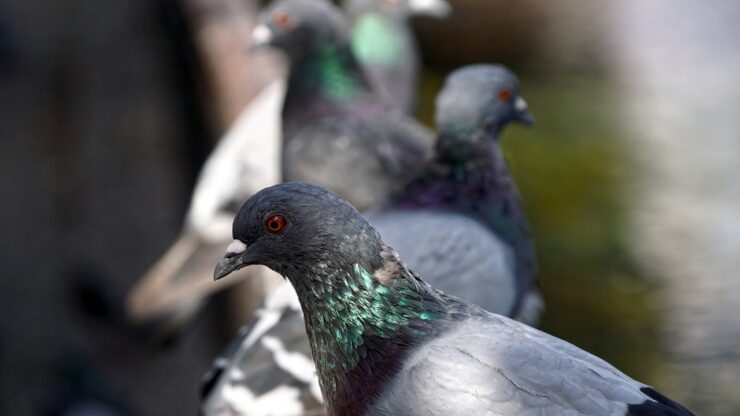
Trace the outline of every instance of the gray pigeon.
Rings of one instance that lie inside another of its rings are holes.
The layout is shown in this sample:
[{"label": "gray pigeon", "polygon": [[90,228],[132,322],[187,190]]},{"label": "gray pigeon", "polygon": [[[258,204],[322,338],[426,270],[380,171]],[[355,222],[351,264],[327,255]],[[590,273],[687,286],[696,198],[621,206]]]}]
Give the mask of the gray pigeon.
[{"label": "gray pigeon", "polygon": [[533,244],[525,214],[515,185],[508,170],[499,142],[501,130],[511,122],[531,124],[533,120],[524,101],[519,94],[517,77],[504,66],[479,64],[459,69],[449,76],[437,100],[436,118],[438,134],[434,158],[421,176],[410,184],[381,209],[368,213],[367,217],[387,242],[398,250],[409,266],[421,274],[436,288],[474,303],[491,312],[502,314],[533,325],[537,323],[543,304],[540,292],[536,284],[536,269]]},{"label": "gray pigeon", "polygon": [[283,112],[283,181],[299,180],[319,184],[337,192],[361,209],[380,203],[419,173],[430,155],[433,139],[431,133],[379,97],[351,50],[347,21],[338,9],[325,0],[282,0],[271,6],[261,17],[261,24],[254,30],[255,46],[272,46],[285,52],[291,65]]},{"label": "gray pigeon", "polygon": [[[518,82],[513,73],[501,65],[473,65],[456,71],[448,78],[437,100],[438,140],[435,154],[426,171],[383,207],[365,214],[387,242],[399,251],[410,267],[420,273],[434,287],[477,304],[489,311],[506,315],[530,324],[537,323],[543,303],[535,282],[534,250],[520,202],[499,147],[499,133],[508,122],[532,123],[532,118],[523,99],[518,95]],[[217,360],[207,379],[203,408],[256,408],[257,399],[247,402],[235,400],[232,391],[243,390],[245,396],[257,398],[281,387],[297,390],[282,403],[292,403],[290,408],[307,408],[313,405],[301,400],[298,391],[311,389],[317,380],[288,365],[276,355],[285,351],[298,356],[308,348],[302,316],[289,303],[270,298],[260,311],[253,326],[263,328],[263,332],[243,332],[235,343],[236,347]],[[264,365],[263,356],[272,356],[273,374],[283,375],[299,372],[288,383],[283,376],[268,378],[252,374],[248,369]],[[268,350],[260,342],[261,337],[281,339],[284,349],[277,352]],[[282,299],[290,292],[284,287],[276,299]]]},{"label": "gray pigeon", "polygon": [[296,289],[304,315],[313,357],[329,415],[532,415],[555,414],[586,415],[691,415],[690,411],[646,385],[632,379],[604,361],[564,341],[500,315],[490,313],[472,304],[435,290],[402,263],[393,249],[385,245],[373,227],[348,203],[329,190],[305,183],[287,183],[264,189],[248,200],[234,220],[234,240],[213,273],[216,280],[249,265],[262,264],[285,276]]},{"label": "gray pigeon", "polygon": [[448,16],[451,6],[444,0],[344,0],[343,7],[352,22],[352,49],[371,81],[381,95],[409,114],[413,114],[416,108],[419,64],[419,52],[409,21],[412,15],[427,15],[440,18]]}]

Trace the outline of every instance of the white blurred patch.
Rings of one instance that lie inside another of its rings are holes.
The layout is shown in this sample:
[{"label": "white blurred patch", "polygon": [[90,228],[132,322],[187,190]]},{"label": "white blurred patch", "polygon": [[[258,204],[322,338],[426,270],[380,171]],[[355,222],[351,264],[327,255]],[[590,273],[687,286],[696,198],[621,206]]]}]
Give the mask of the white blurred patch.
[{"label": "white blurred patch", "polygon": [[269,43],[272,39],[272,33],[268,27],[262,24],[254,28],[252,35],[252,41],[254,45],[264,45]]},{"label": "white blurred patch", "polygon": [[517,97],[515,101],[514,106],[516,110],[522,112],[527,110],[528,106],[525,100],[521,97]]},{"label": "white blurred patch", "polygon": [[321,391],[317,373],[316,375],[315,373],[310,384],[309,389],[313,397],[320,403],[324,403],[323,397]]},{"label": "white blurred patch", "polygon": [[451,12],[451,6],[444,0],[409,0],[409,6],[413,14],[428,15],[440,18],[447,17]]},{"label": "white blurred patch", "polygon": [[288,308],[292,310],[299,311],[301,310],[300,302],[294,288],[293,288],[291,284],[287,282],[282,282],[284,283],[275,288],[268,298],[265,301],[264,309],[272,310]]},{"label": "white blurred patch", "polygon": [[314,380],[315,368],[312,360],[301,353],[287,351],[282,342],[278,338],[270,336],[265,336],[261,341],[263,346],[271,352],[277,365],[282,369],[301,381],[308,384]]}]

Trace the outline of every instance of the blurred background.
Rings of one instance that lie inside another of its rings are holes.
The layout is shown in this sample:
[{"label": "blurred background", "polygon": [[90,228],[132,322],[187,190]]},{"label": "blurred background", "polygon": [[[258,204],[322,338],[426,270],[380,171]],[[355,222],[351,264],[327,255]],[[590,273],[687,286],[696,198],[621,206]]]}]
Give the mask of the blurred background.
[{"label": "blurred background", "polygon": [[[537,123],[534,128],[510,127],[503,144],[532,223],[547,306],[542,328],[606,359],[702,415],[740,415],[740,163],[740,2],[729,0],[711,2],[616,0],[607,4],[581,0],[452,0],[453,15],[446,20],[415,20],[425,64],[419,117],[430,125],[434,97],[446,73],[469,62],[501,62],[516,71]],[[25,415],[60,414],[80,396],[86,399],[92,415],[180,415],[197,413],[199,380],[235,329],[224,294],[183,334],[166,345],[152,341],[125,323],[121,302],[127,290],[176,238],[198,170],[218,138],[270,74],[245,49],[257,6],[248,0],[38,0],[0,3],[0,265],[0,414]]]}]

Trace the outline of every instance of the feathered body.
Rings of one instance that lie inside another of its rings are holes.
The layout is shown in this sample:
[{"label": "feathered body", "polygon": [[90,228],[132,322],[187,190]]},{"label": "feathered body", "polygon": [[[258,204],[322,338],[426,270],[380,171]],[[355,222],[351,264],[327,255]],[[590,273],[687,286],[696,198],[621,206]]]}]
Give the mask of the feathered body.
[{"label": "feathered body", "polygon": [[314,364],[311,358],[310,346],[306,339],[305,327],[299,302],[292,287],[288,284],[279,286],[268,298],[262,308],[257,311],[251,324],[244,327],[226,349],[214,362],[212,367],[203,379],[201,393],[202,400],[201,415],[212,415],[288,416],[326,414]]},{"label": "feathered body", "polygon": [[[537,288],[534,286],[536,269],[534,248],[528,224],[516,187],[507,168],[506,162],[498,143],[486,140],[470,143],[471,158],[461,162],[439,158],[430,164],[424,175],[410,184],[402,193],[393,198],[387,210],[413,211],[436,210],[463,215],[475,219],[512,248],[515,262],[510,266],[515,269],[514,278],[517,295],[508,310],[498,312],[511,316],[518,316],[526,293]],[[482,301],[475,303],[485,304],[488,302]],[[437,155],[444,154],[438,151]]]},{"label": "feathered body", "polygon": [[[437,100],[437,120],[438,136],[433,159],[426,167],[423,173],[392,198],[380,211],[369,213],[369,219],[378,229],[386,242],[393,245],[413,268],[421,273],[439,289],[477,304],[487,310],[519,319],[531,324],[537,323],[542,303],[536,283],[536,268],[534,246],[523,206],[500,145],[500,135],[504,127],[511,122],[531,123],[532,119],[523,100],[518,94],[518,82],[514,74],[503,66],[478,64],[456,70],[447,80]],[[449,235],[448,253],[438,252],[433,259],[428,253],[434,253],[444,235]],[[486,238],[466,224],[465,218],[473,220],[490,234]],[[420,230],[414,233],[403,232],[401,224],[421,223]],[[466,229],[464,234],[455,233],[459,229]],[[455,247],[466,247],[463,253]]]}]

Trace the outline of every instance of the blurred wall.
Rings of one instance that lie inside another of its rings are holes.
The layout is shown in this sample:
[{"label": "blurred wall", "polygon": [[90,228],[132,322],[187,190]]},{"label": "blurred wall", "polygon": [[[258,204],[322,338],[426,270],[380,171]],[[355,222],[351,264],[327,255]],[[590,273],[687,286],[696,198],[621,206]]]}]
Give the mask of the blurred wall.
[{"label": "blurred wall", "polygon": [[740,398],[737,394],[740,383],[740,119],[737,114],[740,98],[740,3],[733,1],[716,1],[711,3],[622,0],[610,27],[614,41],[611,57],[622,87],[620,97],[625,119],[623,129],[638,162],[632,205],[633,223],[629,233],[634,251],[641,264],[662,283],[659,301],[663,323],[661,333],[666,342],[671,375],[664,379],[699,414],[731,415],[740,413]]},{"label": "blurred wall", "polygon": [[194,107],[193,94],[187,92],[188,60],[182,57],[182,29],[174,2],[119,0],[4,2],[0,5],[0,185],[3,206],[0,213],[0,262],[3,266],[0,283],[0,399],[0,414],[28,415],[42,413],[94,385],[124,403],[135,415],[192,414],[197,402],[197,383],[217,351],[212,344],[212,332],[200,322],[194,334],[166,354],[158,354],[135,339],[121,323],[117,300],[139,274],[160,254],[177,232],[197,166],[204,157],[198,135],[208,131]]}]

